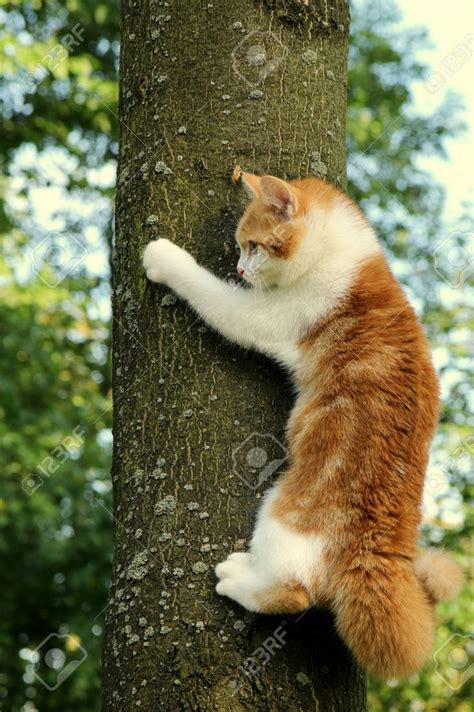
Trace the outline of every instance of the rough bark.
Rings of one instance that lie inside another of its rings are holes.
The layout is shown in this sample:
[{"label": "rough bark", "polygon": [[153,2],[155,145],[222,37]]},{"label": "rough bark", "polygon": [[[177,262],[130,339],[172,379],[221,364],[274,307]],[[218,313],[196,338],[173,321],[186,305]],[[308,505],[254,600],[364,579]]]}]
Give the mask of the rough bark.
[{"label": "rough bark", "polygon": [[[215,594],[212,567],[232,550],[245,547],[262,491],[247,487],[233,470],[232,452],[254,432],[272,435],[284,442],[284,426],[291,404],[291,392],[284,375],[270,362],[232,347],[203,326],[185,304],[175,302],[166,289],[147,283],[140,263],[147,241],[165,236],[188,249],[198,260],[223,277],[235,273],[233,233],[243,202],[242,190],[232,186],[229,179],[235,162],[252,171],[291,177],[315,173],[341,185],[345,179],[346,66],[349,17],[346,0],[289,1],[216,0],[211,4],[194,0],[146,3],[123,0],[120,111],[121,133],[117,199],[114,280],[114,440],[113,475],[116,546],[113,580],[108,605],[103,665],[105,710],[322,710],[365,711],[365,679],[336,635],[330,614],[314,610],[297,619],[254,616]],[[266,653],[258,648],[270,636],[283,642]],[[277,59],[265,80],[258,83],[258,73],[271,59]],[[273,34],[247,37],[255,30]],[[261,44],[267,51],[266,61],[258,48]]]}]

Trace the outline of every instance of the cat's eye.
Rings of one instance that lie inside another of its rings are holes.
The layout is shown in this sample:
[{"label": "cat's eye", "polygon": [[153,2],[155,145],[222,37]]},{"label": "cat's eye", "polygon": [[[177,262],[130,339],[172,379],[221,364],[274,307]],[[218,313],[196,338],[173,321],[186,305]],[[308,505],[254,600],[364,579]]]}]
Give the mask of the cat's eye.
[{"label": "cat's eye", "polygon": [[234,248],[236,252],[240,254],[241,250],[241,248],[240,244],[236,242]]},{"label": "cat's eye", "polygon": [[248,244],[249,249],[249,253],[250,255],[254,255],[257,253],[258,249],[258,244],[252,241],[249,241]]}]

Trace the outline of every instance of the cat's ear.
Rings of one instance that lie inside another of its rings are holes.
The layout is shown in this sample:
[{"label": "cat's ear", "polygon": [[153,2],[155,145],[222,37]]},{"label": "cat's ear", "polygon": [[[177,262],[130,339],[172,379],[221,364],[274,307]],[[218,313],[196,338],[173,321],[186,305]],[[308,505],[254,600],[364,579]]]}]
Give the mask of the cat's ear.
[{"label": "cat's ear", "polygon": [[283,218],[289,219],[297,212],[297,199],[295,194],[290,185],[281,179],[271,176],[263,176],[260,181],[261,189],[265,202],[274,209],[277,214]]},{"label": "cat's ear", "polygon": [[261,196],[261,177],[250,173],[242,171],[241,174],[242,183],[246,192],[251,199],[253,199]]}]

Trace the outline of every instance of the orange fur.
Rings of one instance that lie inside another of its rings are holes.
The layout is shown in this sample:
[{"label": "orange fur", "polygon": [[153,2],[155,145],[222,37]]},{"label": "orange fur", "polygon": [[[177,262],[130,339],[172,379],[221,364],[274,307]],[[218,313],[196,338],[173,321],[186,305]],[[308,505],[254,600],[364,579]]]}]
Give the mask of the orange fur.
[{"label": "orange fur", "polygon": [[[269,176],[259,177],[243,171],[241,177],[246,190],[254,199],[248,206],[239,224],[238,233],[239,242],[243,245],[249,241],[258,243],[283,259],[291,259],[304,235],[303,226],[297,222],[315,203],[327,210],[338,200],[346,204],[354,213],[361,224],[368,224],[365,216],[347,195],[334,186],[320,179],[313,177],[284,182]],[[274,203],[278,203],[278,184],[284,184],[293,198],[294,206],[289,220],[282,220],[282,213]]]},{"label": "orange fur", "polygon": [[164,239],[148,244],[143,257],[149,279],[166,283],[189,302],[213,328],[234,342],[272,356],[292,370],[298,396],[288,424],[289,467],[263,501],[248,552],[234,552],[216,566],[217,590],[252,611],[295,613],[312,605],[328,606],[334,612],[337,629],[361,665],[384,678],[414,673],[427,657],[433,637],[433,604],[454,595],[463,582],[456,564],[441,552],[416,550],[422,494],[430,444],[438,420],[438,384],[423,331],[398,282],[389,269],[375,235],[359,209],[338,189],[314,178],[286,182],[271,176],[260,178],[242,172],[242,180],[253,199],[240,222],[236,236],[242,248],[237,271],[256,288],[232,290],[200,266],[184,250]]},{"label": "orange fur", "polygon": [[[297,565],[309,564],[304,586],[292,577],[276,579],[273,587],[257,593],[256,600],[245,599],[258,611],[294,613],[313,605],[328,606],[334,613],[338,631],[362,666],[382,677],[410,675],[423,665],[433,642],[433,604],[453,596],[463,583],[459,568],[444,552],[417,549],[424,478],[431,441],[437,424],[439,403],[438,383],[423,330],[400,285],[391,272],[380,249],[372,249],[352,264],[347,287],[297,343],[298,359],[294,371],[299,398],[288,423],[289,467],[280,479],[261,521],[257,525],[250,556],[252,562],[261,540],[267,547],[277,522],[283,547],[287,537],[292,554],[299,545],[304,553]],[[355,238],[368,239],[374,235],[359,208],[340,190],[315,178],[285,182],[272,177],[259,178],[243,172],[244,185],[254,198],[240,222],[237,237],[240,243],[259,243],[289,265],[302,240],[308,240],[304,216],[326,228],[336,214],[333,232],[337,237],[340,224],[351,227]],[[225,595],[233,595],[232,561],[215,569],[224,583],[217,584]],[[243,581],[249,563],[241,563]],[[339,256],[342,272],[346,252]]]},{"label": "orange fur", "polygon": [[[328,540],[326,557],[331,574],[324,581],[316,580],[309,595],[312,602],[328,604],[335,612],[337,629],[362,665],[382,677],[411,674],[421,667],[430,650],[433,637],[432,603],[450,597],[460,588],[462,577],[456,564],[443,553],[434,551],[416,553],[424,475],[431,441],[438,418],[438,386],[426,339],[411,306],[382,256],[376,256],[362,265],[349,295],[323,322],[318,323],[301,341],[304,359],[299,389],[305,393],[305,405],[293,413],[289,427],[291,465],[281,482],[281,493],[273,511],[287,526],[307,534],[321,533]],[[290,182],[300,211],[308,210],[313,200],[326,207],[343,194],[332,186],[313,178]],[[261,197],[254,201],[243,226],[243,235],[278,230],[278,218],[264,210]],[[283,258],[290,259],[300,238],[288,224]],[[343,196],[362,222],[365,218],[347,196]],[[281,591],[277,591],[275,604],[266,608],[277,609]]]},{"label": "orange fur", "polygon": [[250,240],[260,244],[284,259],[289,259],[295,251],[299,241],[303,234],[302,227],[287,223],[281,223],[276,214],[272,211],[267,209],[263,204],[263,199],[258,199],[252,203],[247,210],[245,222],[240,226],[239,239],[240,243],[244,244]]},{"label": "orange fur", "polygon": [[291,582],[287,584],[272,588],[256,595],[256,599],[259,605],[259,610],[269,615],[285,613],[290,614],[294,614],[304,610],[309,607],[311,600],[309,594],[302,585],[295,582]]},{"label": "orange fur", "polygon": [[456,580],[453,593],[461,579],[456,565],[442,554],[424,554],[414,566],[424,474],[438,412],[438,387],[427,344],[416,317],[382,256],[371,259],[362,267],[348,298],[301,342],[305,352],[304,378],[299,388],[306,390],[306,405],[293,415],[289,430],[292,464],[282,481],[282,492],[273,512],[289,526],[309,534],[319,532],[329,539],[327,555],[331,575],[319,591],[320,581],[310,595],[314,601],[323,596],[335,612],[337,628],[361,665],[381,676],[409,675],[421,667],[429,652],[433,636],[431,600],[442,600],[450,587],[447,576]]},{"label": "orange fur", "polygon": [[445,600],[449,600],[456,596],[463,584],[463,577],[459,568],[447,554],[442,550],[438,550],[430,548],[425,550],[420,550],[417,555],[414,562],[415,572],[429,598],[432,603],[437,603]]},{"label": "orange fur", "polygon": [[[438,386],[425,339],[414,312],[382,257],[377,256],[362,267],[350,295],[328,318],[305,337],[305,379],[301,386],[308,393],[305,407],[293,416],[289,432],[293,464],[283,479],[282,493],[274,511],[285,523],[307,533],[320,532],[329,535],[328,556],[332,573],[324,591],[310,592],[315,600],[321,595],[330,600],[339,632],[362,665],[381,676],[408,675],[420,668],[430,650],[433,635],[432,611],[425,589],[434,600],[441,600],[449,585],[442,574],[460,576],[453,561],[426,555],[413,567],[420,516],[420,505],[429,446],[438,417]],[[436,584],[430,570],[436,564],[441,580]]]},{"label": "orange fur", "polygon": [[[285,259],[290,259],[303,236],[303,227],[292,222],[282,222],[277,211],[266,203],[263,196],[258,196],[248,207],[244,218],[239,226],[239,243],[244,244],[250,240],[260,244],[275,254]],[[294,215],[298,218],[300,207]]]}]

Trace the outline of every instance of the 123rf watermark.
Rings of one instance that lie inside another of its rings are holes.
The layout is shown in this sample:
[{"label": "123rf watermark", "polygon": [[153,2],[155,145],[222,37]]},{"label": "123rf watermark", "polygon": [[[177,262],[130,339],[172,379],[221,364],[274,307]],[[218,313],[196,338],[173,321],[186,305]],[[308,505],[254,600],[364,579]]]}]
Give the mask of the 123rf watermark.
[{"label": "123rf watermark", "polygon": [[474,273],[474,233],[470,232],[454,231],[445,239],[440,244],[433,252],[434,269],[439,276],[448,284],[454,288],[460,288]]},{"label": "123rf watermark", "polygon": [[289,456],[288,450],[276,437],[269,433],[264,434],[255,432],[250,435],[237,447],[232,451],[233,472],[245,485],[252,489],[257,489],[276,473]]},{"label": "123rf watermark", "polygon": [[25,76],[22,81],[23,88],[28,92],[32,93],[44,80],[48,75],[55,71],[60,64],[67,59],[69,55],[73,50],[81,45],[84,40],[84,33],[85,29],[80,23],[76,23],[70,31],[61,37],[59,43],[52,47],[41,59],[36,65],[34,69]]},{"label": "123rf watermark", "polygon": [[59,468],[63,464],[69,459],[77,457],[83,445],[86,429],[83,425],[79,425],[74,428],[71,434],[64,437],[58,445],[49,452],[35,468],[35,471],[27,475],[22,481],[22,488],[28,496],[33,495]]},{"label": "123rf watermark", "polygon": [[458,72],[471,58],[473,54],[474,44],[474,34],[470,33],[444,57],[427,79],[424,84],[425,88],[430,94],[434,94],[444,86],[454,74]]},{"label": "123rf watermark", "polygon": [[[88,255],[88,251],[78,238],[68,233],[63,233],[53,230],[30,250],[30,260],[33,272],[50,288],[55,288],[65,279],[71,275],[84,261]],[[45,270],[44,267],[50,268]]]},{"label": "123rf watermark", "polygon": [[245,681],[256,676],[278,651],[284,647],[287,633],[285,629],[285,621],[273,631],[271,636],[267,637],[239,667],[237,676],[230,681],[231,693],[233,697],[241,688]]},{"label": "123rf watermark", "polygon": [[434,666],[434,673],[453,691],[457,691],[474,676],[474,635],[455,633],[449,637],[447,641],[433,654]]},{"label": "123rf watermark", "polygon": [[81,644],[79,637],[75,635],[51,633],[46,637],[30,655],[33,676],[49,691],[55,691],[87,658],[87,652]]},{"label": "123rf watermark", "polygon": [[261,30],[252,30],[234,47],[231,56],[234,73],[250,88],[254,89],[263,84],[268,77],[278,69],[288,54],[288,49],[274,32]]},{"label": "123rf watermark", "polygon": [[425,490],[427,494],[434,496],[447,491],[451,481],[452,477],[461,475],[465,473],[467,474],[472,466],[472,462],[474,457],[474,435],[469,435],[455,448],[454,448],[440,464],[428,467],[425,483]]}]

